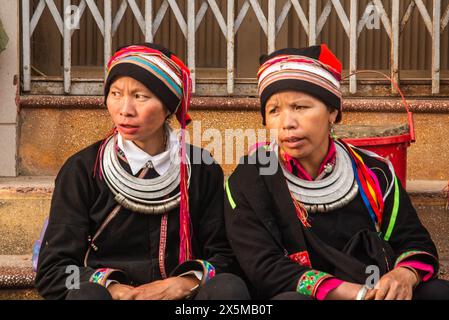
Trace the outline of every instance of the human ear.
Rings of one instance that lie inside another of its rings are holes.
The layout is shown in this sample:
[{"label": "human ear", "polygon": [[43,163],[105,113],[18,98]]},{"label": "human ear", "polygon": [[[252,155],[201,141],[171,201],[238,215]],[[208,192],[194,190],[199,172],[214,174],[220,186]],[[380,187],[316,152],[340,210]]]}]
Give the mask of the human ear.
[{"label": "human ear", "polygon": [[329,112],[329,123],[334,124],[335,124],[338,114],[338,110],[336,108],[332,108],[332,111]]}]

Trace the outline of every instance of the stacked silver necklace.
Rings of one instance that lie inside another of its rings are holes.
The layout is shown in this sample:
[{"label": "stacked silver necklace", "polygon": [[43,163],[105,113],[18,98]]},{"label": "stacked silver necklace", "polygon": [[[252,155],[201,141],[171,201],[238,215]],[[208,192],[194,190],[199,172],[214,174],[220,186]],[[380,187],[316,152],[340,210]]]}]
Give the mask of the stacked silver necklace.
[{"label": "stacked silver necklace", "polygon": [[[102,164],[102,168],[106,183],[114,195],[114,199],[122,206],[132,211],[147,214],[164,214],[174,209],[179,206],[181,196],[180,192],[173,196],[169,196],[180,184],[180,156],[178,151],[172,153],[170,165],[167,171],[162,175],[158,177],[150,179],[140,179],[128,173],[120,164],[115,149],[115,142],[113,136],[108,141],[105,146]],[[190,159],[186,155],[188,182],[188,187],[190,183],[191,169]],[[148,168],[152,168],[152,164],[150,160],[146,165]]]},{"label": "stacked silver necklace", "polygon": [[[297,177],[286,169],[282,161],[278,161],[287,180],[287,184],[290,191],[295,199],[303,204],[308,213],[323,213],[335,210],[345,206],[356,197],[358,190],[358,185],[355,179],[351,159],[344,147],[335,141],[336,149],[336,160],[333,168],[326,168],[328,172],[331,171],[329,175],[320,180],[308,181],[301,179]],[[273,145],[273,149],[278,154],[278,145]]]}]

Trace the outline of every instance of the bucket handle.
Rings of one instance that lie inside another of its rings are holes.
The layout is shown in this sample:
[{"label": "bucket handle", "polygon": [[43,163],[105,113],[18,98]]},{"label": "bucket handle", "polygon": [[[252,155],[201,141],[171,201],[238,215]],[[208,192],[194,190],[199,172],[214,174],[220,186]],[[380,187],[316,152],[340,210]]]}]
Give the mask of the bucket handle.
[{"label": "bucket handle", "polygon": [[401,95],[402,101],[407,113],[407,122],[408,120],[410,138],[411,142],[416,142],[415,135],[413,115],[414,114],[410,111],[410,107],[398,85],[393,79],[384,73],[376,70],[360,70],[349,74],[350,75],[348,75],[341,79],[344,80],[348,78],[353,75],[355,75],[361,73],[373,73],[381,75],[390,81],[390,82],[398,92]]}]

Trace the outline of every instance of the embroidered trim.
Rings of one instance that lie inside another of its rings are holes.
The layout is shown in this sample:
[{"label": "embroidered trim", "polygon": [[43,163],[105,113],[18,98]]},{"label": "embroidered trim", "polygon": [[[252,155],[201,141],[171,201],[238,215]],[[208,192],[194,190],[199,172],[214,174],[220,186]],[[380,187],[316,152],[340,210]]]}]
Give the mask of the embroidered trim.
[{"label": "embroidered trim", "polygon": [[208,262],[204,260],[195,260],[198,262],[202,265],[203,269],[203,277],[201,282],[204,283],[205,283],[214,277],[216,272],[214,266]]},{"label": "embroidered trim", "polygon": [[160,239],[159,246],[159,266],[162,278],[165,279],[167,278],[166,270],[165,265],[165,258],[166,246],[168,223],[168,215],[164,214],[161,219]]},{"label": "embroidered trim", "polygon": [[326,279],[332,278],[333,276],[327,273],[320,271],[311,269],[313,270],[306,271],[299,280],[297,288],[297,292],[306,296],[310,296],[315,298],[319,285]]},{"label": "embroidered trim", "polygon": [[225,186],[227,197],[232,209],[234,209],[236,208],[236,204],[234,200],[230,191],[229,183],[229,179],[227,179],[225,185]]},{"label": "embroidered trim", "polygon": [[118,271],[120,270],[108,268],[99,268],[101,269],[97,269],[92,275],[89,280],[89,282],[99,284],[103,286],[106,286],[106,282],[109,276],[114,272]]},{"label": "embroidered trim", "polygon": [[210,263],[204,260],[196,259],[198,260],[188,260],[179,265],[171,272],[170,276],[178,276],[187,272],[193,271],[197,271],[202,272],[202,276],[201,280],[200,285],[204,285],[208,281],[214,277],[216,273],[215,267]]},{"label": "embroidered trim", "polygon": [[290,194],[295,208],[296,214],[298,218],[301,222],[304,227],[307,228],[311,228],[311,225],[308,220],[308,212],[303,203],[302,203],[294,197],[293,193],[290,190]]},{"label": "embroidered trim", "polygon": [[398,257],[395,263],[395,267],[400,263],[405,260],[412,256],[424,254],[430,256],[436,260],[438,259],[433,255],[424,251],[416,250],[412,250],[403,253]]},{"label": "embroidered trim", "polygon": [[307,251],[301,251],[303,252],[299,252],[289,255],[289,258],[294,262],[302,266],[306,267],[311,268],[311,264],[309,255]]}]

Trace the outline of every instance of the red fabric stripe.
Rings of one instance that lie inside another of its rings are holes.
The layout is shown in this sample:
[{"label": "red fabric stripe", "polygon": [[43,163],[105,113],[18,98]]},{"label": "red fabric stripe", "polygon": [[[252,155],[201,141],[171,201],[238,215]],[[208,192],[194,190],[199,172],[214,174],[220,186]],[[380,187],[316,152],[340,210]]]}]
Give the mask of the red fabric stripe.
[{"label": "red fabric stripe", "polygon": [[367,182],[368,183],[373,186],[375,183],[370,175],[367,171],[367,166],[362,163],[359,160],[356,156],[354,151],[348,147],[348,149],[352,155],[356,163],[357,170],[359,175],[359,179],[363,189],[374,212],[378,220],[378,224],[381,225],[382,220],[383,206],[383,199],[381,194],[379,194],[377,188],[373,187],[379,205],[377,205],[375,200],[371,194],[367,186]]},{"label": "red fabric stripe", "polygon": [[321,50],[319,58],[319,61],[328,66],[331,67],[330,71],[335,75],[337,80],[341,82],[342,65],[338,58],[333,54],[325,44],[321,44]]}]

